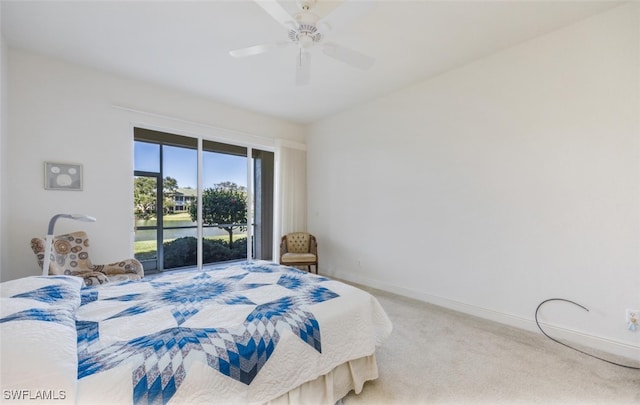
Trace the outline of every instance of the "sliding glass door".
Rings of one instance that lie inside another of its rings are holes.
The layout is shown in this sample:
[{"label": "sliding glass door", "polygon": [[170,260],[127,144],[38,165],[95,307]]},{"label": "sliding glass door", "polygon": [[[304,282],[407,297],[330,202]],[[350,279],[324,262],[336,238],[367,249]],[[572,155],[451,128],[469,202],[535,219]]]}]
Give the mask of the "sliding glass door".
[{"label": "sliding glass door", "polygon": [[[143,129],[134,128],[134,210],[136,217],[135,256],[142,262],[146,273],[197,266],[199,260],[204,265],[234,260],[259,259],[271,259],[272,240],[273,188],[273,153],[239,146],[205,140],[201,141],[202,173],[200,187],[198,183],[198,139]],[[251,191],[247,182],[250,178],[255,186]]]},{"label": "sliding glass door", "polygon": [[203,231],[203,264],[209,264],[223,261],[247,259],[247,227],[248,201],[247,174],[248,170],[247,161],[247,148],[205,140],[202,147],[203,165],[202,215]]}]

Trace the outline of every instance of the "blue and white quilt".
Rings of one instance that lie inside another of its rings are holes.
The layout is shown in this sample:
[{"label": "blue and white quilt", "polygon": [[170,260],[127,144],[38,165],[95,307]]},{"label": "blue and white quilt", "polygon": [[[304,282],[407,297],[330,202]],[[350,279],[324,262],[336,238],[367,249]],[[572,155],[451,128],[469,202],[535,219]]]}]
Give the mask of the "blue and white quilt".
[{"label": "blue and white quilt", "polygon": [[[46,315],[41,312],[18,312],[1,316],[0,327],[13,322],[37,322],[72,331],[77,343],[73,359],[77,374],[75,392],[66,395],[82,403],[266,403],[303,384],[329,372],[340,364],[371,355],[391,331],[391,323],[375,298],[363,291],[333,280],[268,262],[250,262],[202,272],[185,272],[144,280],[108,284],[94,288],[69,287],[68,303]],[[23,294],[38,303],[38,297],[63,293],[39,288],[11,295]],[[53,281],[54,277],[34,277],[38,282]]]},{"label": "blue and white quilt", "polygon": [[83,282],[81,278],[66,276],[54,276],[50,277],[31,277],[10,281],[0,284],[0,381],[3,403],[35,401],[42,403],[72,403],[76,402],[77,380],[77,354],[75,314],[80,305],[80,293]]}]

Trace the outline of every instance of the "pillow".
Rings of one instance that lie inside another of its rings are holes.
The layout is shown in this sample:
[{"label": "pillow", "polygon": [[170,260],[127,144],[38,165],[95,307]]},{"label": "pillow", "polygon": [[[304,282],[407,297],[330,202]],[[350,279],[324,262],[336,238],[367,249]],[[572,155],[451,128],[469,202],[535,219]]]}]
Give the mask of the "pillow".
[{"label": "pillow", "polygon": [[68,276],[36,276],[0,283],[0,385],[2,389],[2,399],[7,402],[31,400],[60,403],[75,403],[77,380],[77,334],[75,324],[75,312],[80,304],[81,278]]},{"label": "pillow", "polygon": [[27,299],[53,305],[65,305],[69,306],[74,310],[78,308],[80,304],[80,291],[83,285],[83,279],[79,277],[69,276],[33,276],[0,283],[0,297],[5,298]]}]

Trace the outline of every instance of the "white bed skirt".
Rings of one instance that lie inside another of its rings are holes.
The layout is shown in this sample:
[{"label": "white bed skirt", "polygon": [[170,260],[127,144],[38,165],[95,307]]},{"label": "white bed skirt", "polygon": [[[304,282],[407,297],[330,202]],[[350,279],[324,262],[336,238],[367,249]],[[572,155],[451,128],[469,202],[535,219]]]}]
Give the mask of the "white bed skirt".
[{"label": "white bed skirt", "polygon": [[353,390],[358,394],[362,391],[365,382],[378,378],[378,370],[375,358],[375,354],[370,356],[364,357],[341,364],[326,374],[321,376],[314,380],[303,384],[283,395],[269,402],[272,405],[301,404],[322,404],[333,405]]}]

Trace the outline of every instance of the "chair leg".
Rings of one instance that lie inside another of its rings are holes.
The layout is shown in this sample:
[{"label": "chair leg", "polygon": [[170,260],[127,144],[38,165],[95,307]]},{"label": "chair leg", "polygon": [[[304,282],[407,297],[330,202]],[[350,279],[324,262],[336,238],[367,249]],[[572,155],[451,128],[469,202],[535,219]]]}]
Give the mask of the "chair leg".
[{"label": "chair leg", "polygon": [[309,274],[312,270],[311,269],[311,265],[308,265],[307,267],[308,269]]}]

